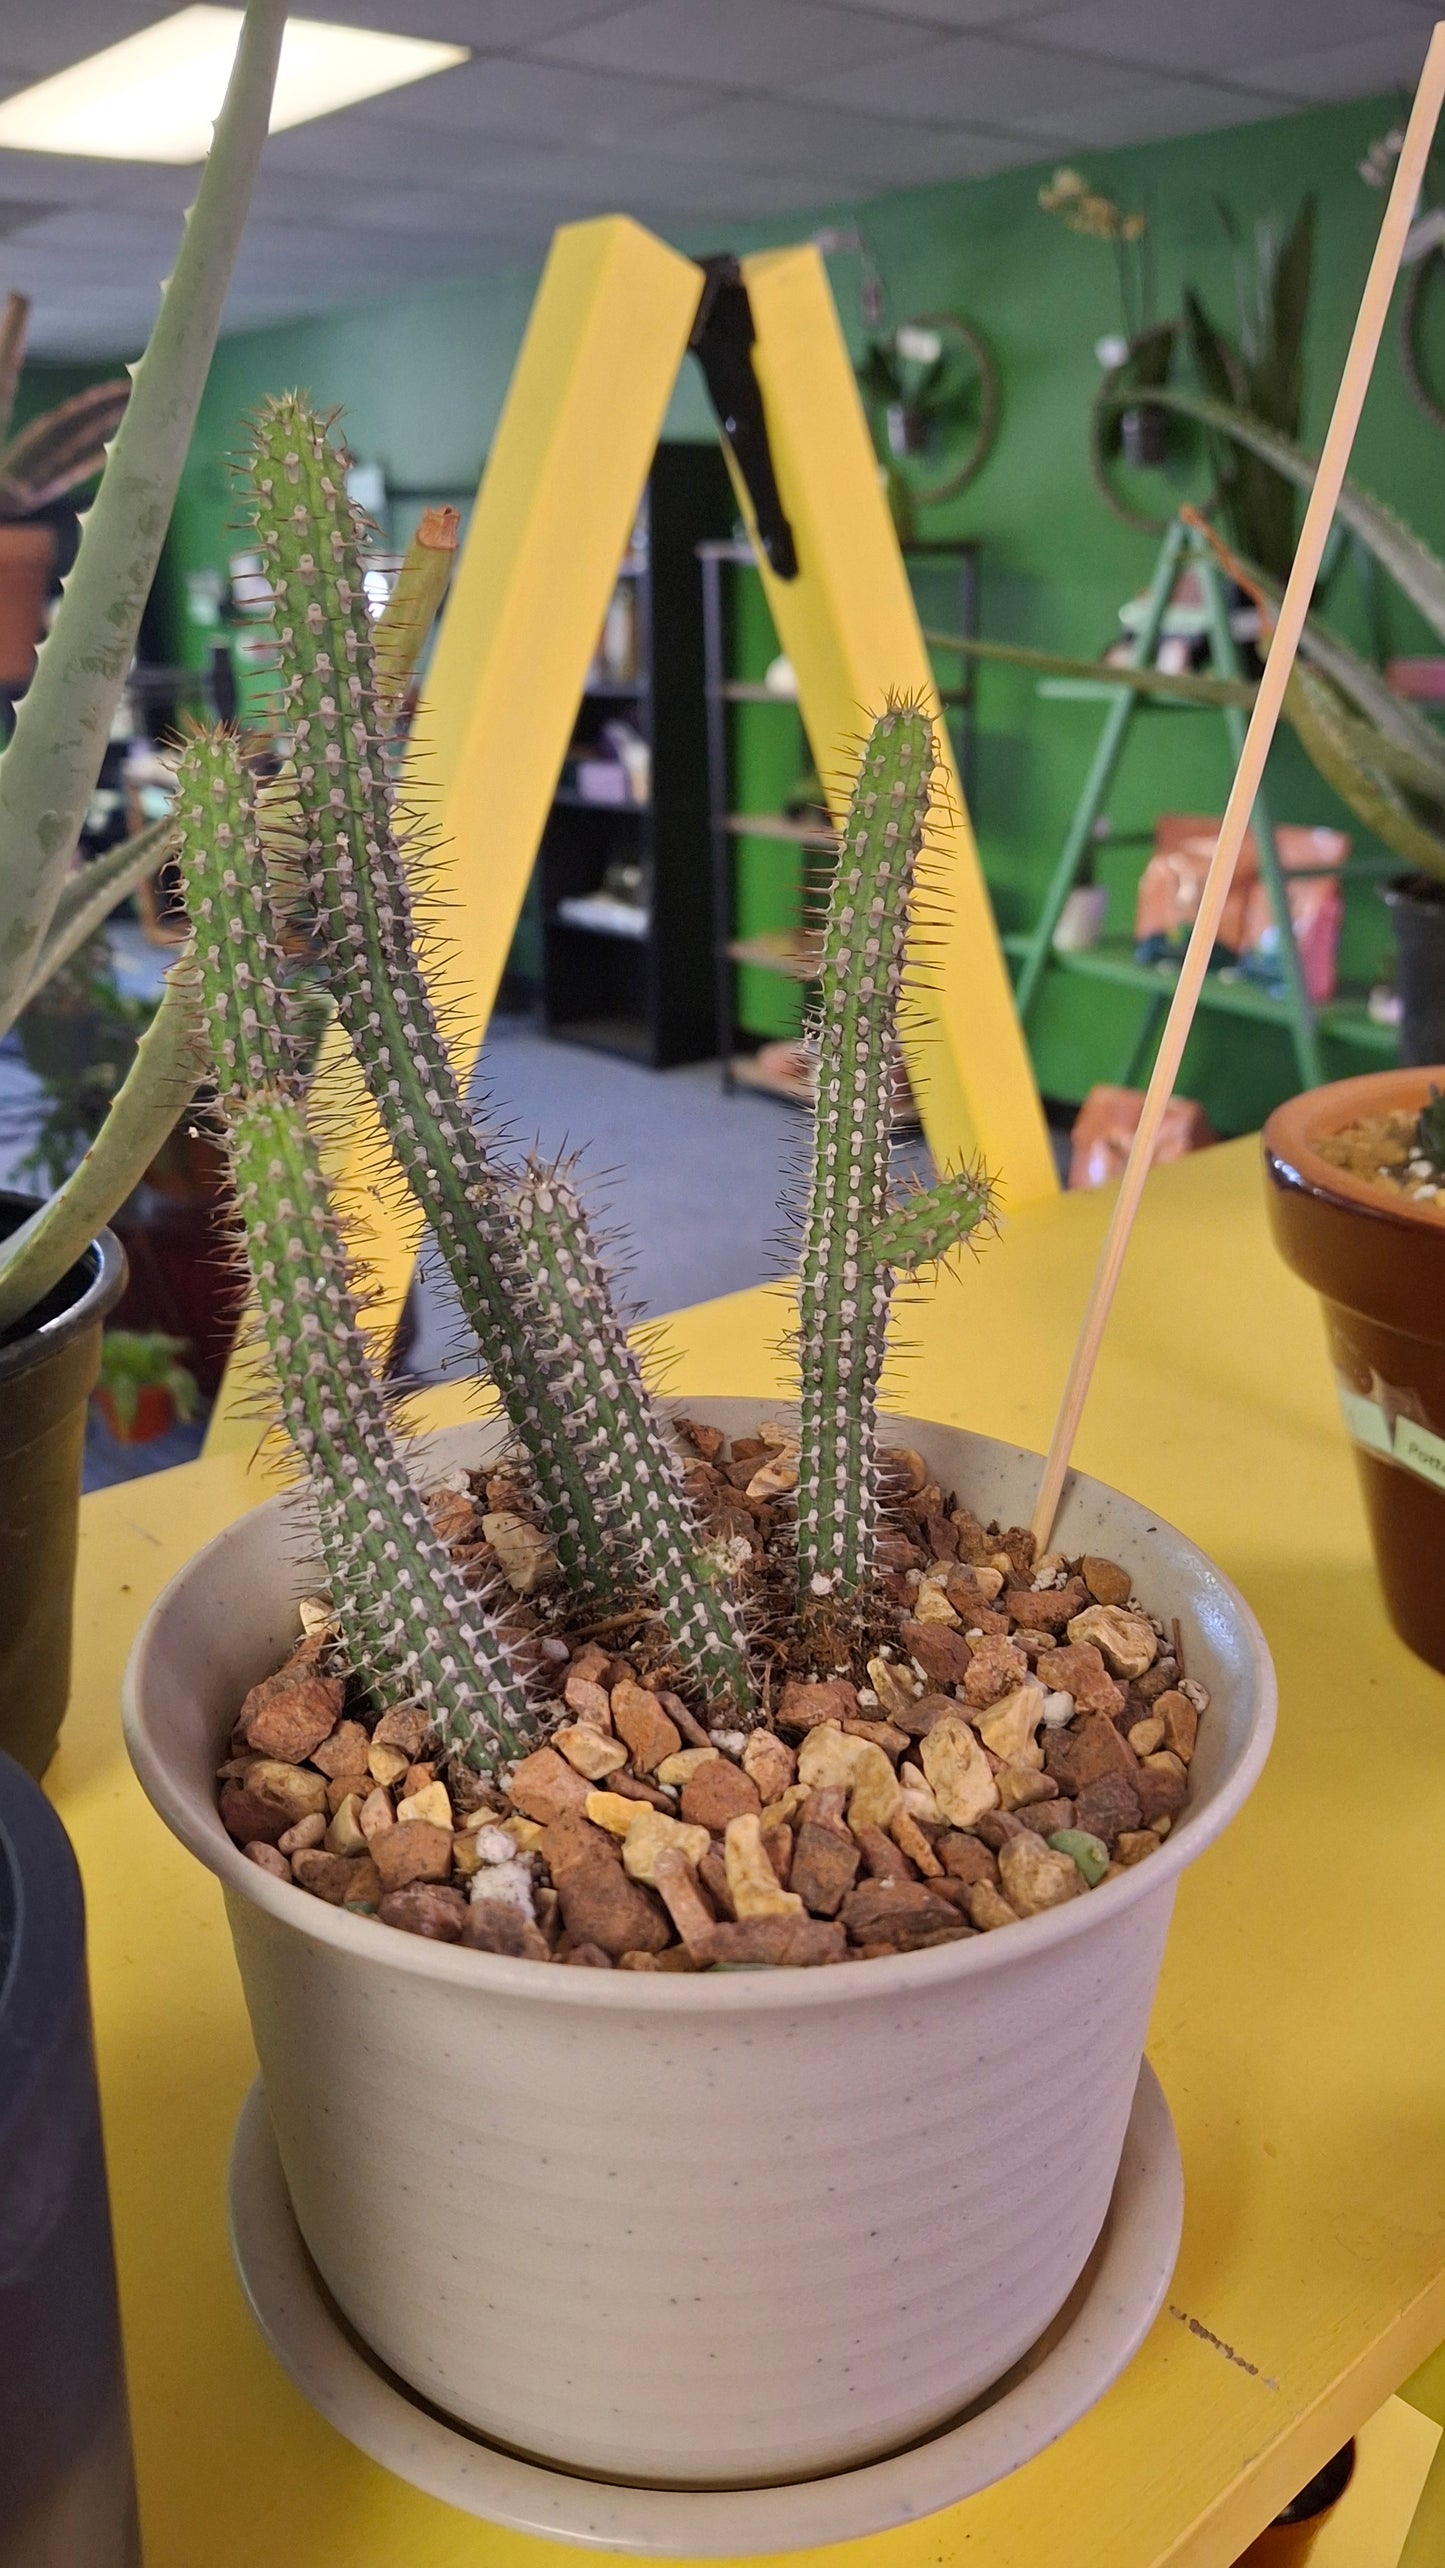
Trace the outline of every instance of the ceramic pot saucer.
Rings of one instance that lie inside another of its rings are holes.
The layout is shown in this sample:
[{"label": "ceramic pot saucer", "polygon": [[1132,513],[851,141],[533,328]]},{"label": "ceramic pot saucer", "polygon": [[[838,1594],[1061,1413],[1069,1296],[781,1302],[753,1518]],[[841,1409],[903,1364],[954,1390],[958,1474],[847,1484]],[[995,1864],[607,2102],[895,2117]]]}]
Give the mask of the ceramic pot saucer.
[{"label": "ceramic pot saucer", "polygon": [[1022,2360],[973,2407],[901,2453],[827,2477],[728,2491],[667,2489],[584,2478],[504,2451],[432,2410],[368,2352],[331,2303],[294,2222],[260,2082],[252,2086],[239,2118],[230,2171],[230,2224],[234,2259],[255,2318],[273,2353],[313,2406],[351,2442],[411,2485],[491,2524],[599,2550],[672,2558],[739,2557],[819,2547],[877,2533],[950,2507],[1022,2466],[1084,2415],[1131,2361],[1163,2303],[1178,2251],[1183,2213],[1182,2169],[1174,2127],[1160,2085],[1146,2061],[1141,2071],[1109,2215],[1089,2263],[1059,2317]]}]

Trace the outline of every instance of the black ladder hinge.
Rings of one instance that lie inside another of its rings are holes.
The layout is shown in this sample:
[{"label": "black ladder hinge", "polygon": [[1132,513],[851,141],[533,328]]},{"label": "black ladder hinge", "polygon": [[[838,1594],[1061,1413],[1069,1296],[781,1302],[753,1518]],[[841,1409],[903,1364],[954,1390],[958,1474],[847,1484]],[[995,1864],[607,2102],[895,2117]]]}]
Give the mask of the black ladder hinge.
[{"label": "black ladder hinge", "polygon": [[689,346],[701,365],[711,402],[748,494],[760,544],[771,570],[781,579],[795,579],[799,566],[792,530],[782,507],[752,353],[756,332],[747,291],[737,257],[725,253],[698,261],[706,279]]}]

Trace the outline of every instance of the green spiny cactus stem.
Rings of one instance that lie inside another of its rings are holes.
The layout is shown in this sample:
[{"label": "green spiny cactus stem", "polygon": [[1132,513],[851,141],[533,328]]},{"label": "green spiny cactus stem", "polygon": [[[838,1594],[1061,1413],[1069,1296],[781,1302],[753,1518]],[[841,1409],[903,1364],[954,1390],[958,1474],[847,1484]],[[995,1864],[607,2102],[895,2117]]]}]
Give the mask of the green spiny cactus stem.
[{"label": "green spiny cactus stem", "polygon": [[461,1581],[434,1532],[389,1425],[383,1395],[369,1368],[347,1261],[303,1108],[297,1046],[259,835],[255,796],[234,737],[222,731],[192,740],[181,761],[176,804],[181,868],[193,926],[196,964],[259,1319],[286,1427],[309,1475],[323,1557],[347,1648],[385,1705],[414,1700],[426,1709],[447,1751],[486,1772],[524,1751],[534,1725],[524,1689],[493,1626]]},{"label": "green spiny cactus stem", "polygon": [[605,1274],[568,1166],[529,1162],[512,1202],[529,1275],[529,1315],[534,1345],[541,1351],[554,1399],[570,1418],[578,1452],[584,1453],[595,1497],[650,1594],[666,1598],[668,1635],[709,1702],[748,1715],[752,1693],[743,1628],[725,1565],[702,1547],[677,1460],[649,1398],[636,1357],[613,1307]]},{"label": "green spiny cactus stem", "polygon": [[[323,422],[299,398],[268,403],[256,425],[251,470],[256,525],[276,599],[277,636],[294,739],[292,818],[337,1008],[405,1176],[424,1211],[507,1413],[529,1459],[547,1530],[570,1585],[581,1594],[614,1602],[642,1569],[618,1557],[618,1535],[599,1501],[522,1318],[527,1306],[528,1267],[494,1172],[494,1151],[461,1097],[418,959],[409,892],[381,739],[385,717],[360,575],[356,517]],[[671,1629],[675,1599],[658,1590],[656,1601]],[[654,1477],[663,1469],[654,1438]]]},{"label": "green spiny cactus stem", "polygon": [[900,1062],[897,1016],[903,982],[910,901],[930,807],[934,761],[932,721],[919,705],[898,702],[880,715],[865,746],[842,838],[824,933],[815,1042],[817,1078],[813,1158],[800,1265],[797,1348],[800,1384],[798,1567],[800,1611],[811,1620],[822,1605],[847,1610],[863,1596],[873,1572],[879,1507],[875,1405],[885,1345],[893,1275],[887,1242],[894,1085]]},{"label": "green spiny cactus stem", "polygon": [[895,1272],[910,1273],[946,1258],[963,1239],[986,1225],[993,1217],[993,1195],[988,1181],[981,1171],[966,1169],[944,1177],[932,1189],[918,1190],[892,1209],[876,1230],[873,1243],[876,1256]]}]

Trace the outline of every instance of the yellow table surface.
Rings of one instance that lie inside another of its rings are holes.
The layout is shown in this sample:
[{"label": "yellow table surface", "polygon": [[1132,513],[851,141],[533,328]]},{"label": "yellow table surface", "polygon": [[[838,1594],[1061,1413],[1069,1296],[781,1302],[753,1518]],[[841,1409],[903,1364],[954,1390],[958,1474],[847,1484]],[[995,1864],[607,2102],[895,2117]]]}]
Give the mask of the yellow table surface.
[{"label": "yellow table surface", "polygon": [[[1220,2568],[1445,2335],[1445,1688],[1386,1629],[1315,1310],[1268,1246],[1255,1144],[1242,1141],[1193,1158],[1152,1178],[1076,1459],[1176,1521],[1235,1577],[1260,1616],[1280,1668],[1281,1730],[1267,1774],[1242,1819],[1183,1881],[1149,2045],[1179,2128],[1188,2193],[1184,2243],[1167,2310],[1125,2377],[1082,2424],[1012,2479],[949,2513],[870,2544],[889,2567]],[[49,1782],[86,1874],[94,2001],[149,2568],[459,2568],[464,2561],[540,2568],[562,2548],[493,2531],[388,2477],[316,2418],[272,2361],[248,2319],[227,2255],[224,2178],[232,2126],[255,2064],[217,1887],[148,1812],[125,1762],[117,1716],[120,1674],[141,1614],[184,1558],[258,1494],[239,1459],[225,1456],[89,1497],[84,1503],[74,1702]],[[981,1260],[944,1279],[903,1324],[916,1351],[891,1384],[892,1404],[1037,1446],[1044,1443],[1106,1215],[1103,1199],[1073,1196],[1022,1211]],[[780,1385],[781,1299],[758,1291],[687,1311],[671,1323],[674,1389],[770,1394]],[[432,1398],[435,1419],[458,1413],[456,1392]]]}]

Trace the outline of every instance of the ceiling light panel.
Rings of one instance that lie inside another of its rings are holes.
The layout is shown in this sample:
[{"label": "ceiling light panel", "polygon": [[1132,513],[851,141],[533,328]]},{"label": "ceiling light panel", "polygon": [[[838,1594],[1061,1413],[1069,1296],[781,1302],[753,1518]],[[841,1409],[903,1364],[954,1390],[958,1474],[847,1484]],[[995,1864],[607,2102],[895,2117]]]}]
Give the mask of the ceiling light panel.
[{"label": "ceiling light panel", "polygon": [[[241,10],[196,4],[0,102],[0,149],[133,161],[193,164],[205,158],[243,25]],[[469,59],[466,47],[301,18],[289,20],[284,35],[270,124],[276,133],[419,81]]]}]

